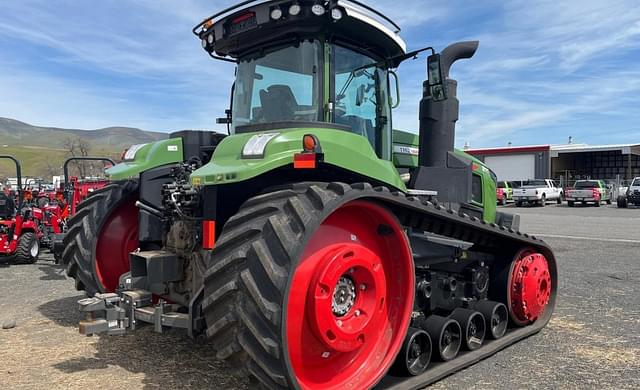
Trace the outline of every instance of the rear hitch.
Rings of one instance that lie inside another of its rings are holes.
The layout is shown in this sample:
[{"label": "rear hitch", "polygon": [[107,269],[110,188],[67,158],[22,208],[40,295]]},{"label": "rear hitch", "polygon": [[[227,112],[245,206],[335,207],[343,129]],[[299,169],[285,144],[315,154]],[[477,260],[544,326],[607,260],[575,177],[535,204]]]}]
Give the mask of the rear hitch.
[{"label": "rear hitch", "polygon": [[113,293],[97,294],[91,298],[86,298],[78,301],[80,311],[85,314],[85,319],[79,322],[79,332],[87,336],[91,336],[95,334],[122,335],[128,330],[135,330],[138,325],[149,324],[154,325],[154,331],[160,333],[167,328],[179,328],[188,330],[189,336],[193,337],[195,331],[203,326],[201,319],[193,317],[195,300],[200,297],[200,293],[191,303],[187,314],[183,312],[185,308],[181,305],[168,303],[161,298],[157,303],[153,304],[153,296],[151,292],[143,290],[128,290],[117,294]]},{"label": "rear hitch", "polygon": [[119,307],[121,299],[117,294],[110,293],[106,294],[96,294],[96,296],[91,298],[86,298],[78,301],[80,311],[85,314],[85,319],[80,321],[79,326],[80,333],[90,337],[95,334],[106,333],[110,335],[119,335],[124,333],[129,324],[129,319],[126,315],[125,310]]}]

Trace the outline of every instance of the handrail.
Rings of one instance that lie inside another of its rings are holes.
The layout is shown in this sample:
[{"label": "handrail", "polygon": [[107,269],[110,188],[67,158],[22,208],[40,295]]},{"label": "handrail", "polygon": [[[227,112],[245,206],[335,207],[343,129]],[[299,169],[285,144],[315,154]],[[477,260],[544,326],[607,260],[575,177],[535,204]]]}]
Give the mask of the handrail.
[{"label": "handrail", "polygon": [[23,199],[22,180],[21,170],[21,166],[18,160],[14,157],[10,155],[0,155],[0,159],[7,159],[11,160],[15,163],[17,176],[18,201],[18,210],[21,210],[22,206]]},{"label": "handrail", "polygon": [[103,157],[91,157],[87,156],[85,157],[73,157],[69,158],[64,162],[63,169],[65,181],[64,188],[65,196],[67,204],[71,204],[72,200],[72,191],[71,184],[69,178],[69,172],[68,165],[73,161],[98,161],[107,162],[113,165],[117,165],[111,158]]}]

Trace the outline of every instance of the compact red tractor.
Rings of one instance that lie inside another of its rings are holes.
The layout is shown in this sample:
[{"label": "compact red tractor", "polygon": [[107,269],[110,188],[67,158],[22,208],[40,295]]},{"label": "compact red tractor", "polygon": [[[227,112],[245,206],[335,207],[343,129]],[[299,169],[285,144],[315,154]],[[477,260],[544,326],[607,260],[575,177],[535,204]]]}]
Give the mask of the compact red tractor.
[{"label": "compact red tractor", "polygon": [[21,166],[18,160],[12,156],[2,155],[0,159],[9,159],[15,163],[17,175],[17,191],[14,196],[7,195],[5,192],[0,193],[0,262],[31,264],[37,261],[40,251],[40,247],[39,240],[42,235],[39,228],[41,218],[43,213],[41,209],[24,205],[24,192],[22,188]]},{"label": "compact red tractor", "polygon": [[71,157],[65,161],[63,168],[65,181],[61,191],[56,192],[55,201],[48,205],[45,210],[45,244],[52,251],[57,263],[64,249],[62,242],[66,231],[67,221],[69,217],[75,215],[78,204],[87,198],[92,192],[101,188],[110,182],[106,179],[85,179],[81,180],[75,176],[71,176],[69,172],[69,164],[76,161],[88,161],[101,162],[105,163],[105,167],[116,165],[112,159],[104,157]]}]

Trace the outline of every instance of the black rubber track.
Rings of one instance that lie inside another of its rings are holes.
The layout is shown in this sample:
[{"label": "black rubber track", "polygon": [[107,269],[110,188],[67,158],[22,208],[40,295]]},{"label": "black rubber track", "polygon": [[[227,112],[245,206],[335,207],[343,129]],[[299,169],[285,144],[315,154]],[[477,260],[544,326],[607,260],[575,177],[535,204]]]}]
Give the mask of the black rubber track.
[{"label": "black rubber track", "polygon": [[84,290],[88,296],[92,296],[99,292],[105,292],[103,287],[96,278],[93,265],[98,234],[103,224],[110,215],[110,211],[115,209],[124,201],[138,196],[138,182],[134,180],[129,180],[112,183],[91,193],[91,195],[77,206],[76,214],[68,220],[68,228],[63,241],[62,263],[66,266],[66,274],[74,279],[76,289],[80,291]]},{"label": "black rubber track", "polygon": [[15,258],[15,262],[19,264],[32,264],[38,261],[38,256],[32,257],[31,254],[31,248],[33,244],[37,239],[35,233],[31,232],[24,232],[19,238],[18,244],[16,249]]},{"label": "black rubber track", "polygon": [[[521,247],[532,247],[547,257],[552,275],[552,296],[546,312],[536,323],[520,330],[526,332],[519,339],[538,331],[548,322],[554,307],[557,284],[555,258],[550,248],[542,241],[534,237],[447,210],[440,206],[381,187],[374,188],[368,184],[347,185],[340,183],[323,184],[313,183],[301,183],[290,188],[258,196],[247,201],[225,226],[209,261],[210,267],[206,273],[203,306],[207,324],[207,336],[212,340],[218,358],[227,360],[242,373],[254,376],[265,388],[276,389],[297,386],[289,376],[290,368],[283,337],[286,312],[283,302],[287,297],[291,274],[309,239],[324,219],[345,203],[358,199],[366,199],[383,204],[395,214],[403,225],[474,243],[474,250],[498,253],[514,253]],[[516,341],[512,336],[509,343],[489,349],[481,348],[472,356],[466,355],[452,361],[460,364],[436,368],[433,376],[425,374],[411,379],[413,383],[385,379],[384,387],[406,384],[405,388],[430,383],[493,353]]]}]

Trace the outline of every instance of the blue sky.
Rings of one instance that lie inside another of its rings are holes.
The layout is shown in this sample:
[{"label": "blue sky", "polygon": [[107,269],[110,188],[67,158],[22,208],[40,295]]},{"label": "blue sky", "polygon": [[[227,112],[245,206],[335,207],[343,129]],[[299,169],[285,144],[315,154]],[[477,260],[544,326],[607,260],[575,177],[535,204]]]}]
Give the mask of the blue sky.
[{"label": "blue sky", "polygon": [[[637,0],[491,1],[400,1],[378,0],[368,2],[388,14],[403,27],[403,36],[411,50],[429,44],[439,49],[456,40],[480,39],[480,50],[472,60],[457,65],[451,76],[458,79],[461,110],[457,139],[458,146],[468,143],[473,147],[554,143],[565,143],[570,135],[575,142],[598,143],[640,142],[640,4]],[[233,65],[210,60],[191,33],[191,28],[205,17],[235,2],[225,0],[193,1],[145,0],[137,1],[2,1],[0,21],[0,115],[39,125],[90,129],[118,125],[161,131],[184,129],[222,129],[214,123],[224,113],[233,79]],[[404,64],[400,68],[402,104],[394,113],[395,128],[417,131],[417,113],[422,81],[425,77],[425,63],[422,59]]]}]

